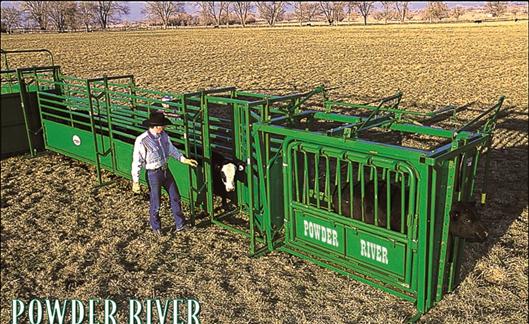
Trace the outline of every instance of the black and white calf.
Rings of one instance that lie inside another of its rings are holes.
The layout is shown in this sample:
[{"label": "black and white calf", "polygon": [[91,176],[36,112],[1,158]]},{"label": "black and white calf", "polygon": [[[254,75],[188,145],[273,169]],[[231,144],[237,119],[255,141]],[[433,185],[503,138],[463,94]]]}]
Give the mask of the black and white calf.
[{"label": "black and white calf", "polygon": [[213,188],[214,194],[220,196],[222,200],[223,209],[227,207],[227,199],[229,198],[231,203],[236,204],[236,180],[244,180],[244,172],[245,168],[244,164],[229,160],[221,154],[216,152],[212,152],[212,158]]}]

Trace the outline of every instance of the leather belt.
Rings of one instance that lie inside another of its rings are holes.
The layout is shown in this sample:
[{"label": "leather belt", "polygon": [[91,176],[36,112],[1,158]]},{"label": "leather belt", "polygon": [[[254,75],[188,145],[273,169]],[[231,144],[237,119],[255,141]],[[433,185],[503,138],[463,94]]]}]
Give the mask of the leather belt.
[{"label": "leather belt", "polygon": [[168,168],[168,164],[166,163],[159,167],[154,169],[150,169],[150,171],[156,171],[161,170],[166,171]]}]

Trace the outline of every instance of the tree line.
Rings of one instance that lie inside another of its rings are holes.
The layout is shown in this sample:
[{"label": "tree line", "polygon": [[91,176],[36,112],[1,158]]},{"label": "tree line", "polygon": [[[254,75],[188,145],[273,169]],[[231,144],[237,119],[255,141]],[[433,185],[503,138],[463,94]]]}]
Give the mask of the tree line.
[{"label": "tree line", "polygon": [[[412,18],[409,1],[381,1],[377,7],[375,1],[271,1],[263,2],[241,1],[201,1],[191,3],[195,10],[191,13],[186,12],[185,2],[171,1],[147,1],[142,13],[152,25],[158,25],[165,29],[169,26],[203,26],[240,25],[244,27],[261,19],[271,26],[285,20],[296,21],[301,25],[323,20],[330,25],[335,25],[347,19],[351,21],[360,16],[366,26],[368,17],[386,23],[390,21],[404,22]],[[89,31],[96,29],[106,30],[109,26],[120,22],[122,17],[130,13],[129,3],[123,1],[19,1],[16,6],[1,7],[2,31],[9,32],[21,27],[62,32],[82,29]],[[431,1],[419,12],[421,20],[435,21],[450,17],[458,19],[466,12],[462,6],[449,9],[445,2]],[[487,1],[483,9],[494,17],[500,16],[508,10],[508,3],[503,1]],[[519,7],[514,5],[511,9],[515,16]]]}]

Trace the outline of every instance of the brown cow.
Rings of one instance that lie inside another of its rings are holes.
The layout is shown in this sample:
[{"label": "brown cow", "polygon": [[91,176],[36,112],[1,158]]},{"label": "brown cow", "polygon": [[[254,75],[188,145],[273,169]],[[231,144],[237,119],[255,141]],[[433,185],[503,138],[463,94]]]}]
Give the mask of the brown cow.
[{"label": "brown cow", "polygon": [[[482,242],[486,240],[488,232],[481,221],[475,204],[470,202],[454,202],[450,211],[451,223],[449,231],[453,235],[465,239],[470,242]],[[400,231],[401,223],[401,188],[393,183],[390,188],[391,196],[391,205],[390,216],[391,214],[390,228],[395,231]],[[365,185],[364,210],[364,222],[370,224],[374,224],[374,211],[375,206],[374,195],[374,182],[367,182]],[[386,192],[386,186],[382,183],[378,189],[378,227],[386,227],[387,223]],[[353,185],[353,219],[360,220],[362,215],[361,202],[362,200],[360,183]],[[351,218],[350,201],[350,187],[348,182],[342,187],[341,194],[341,215]],[[333,210],[338,214],[338,190],[335,188],[332,199]]]}]

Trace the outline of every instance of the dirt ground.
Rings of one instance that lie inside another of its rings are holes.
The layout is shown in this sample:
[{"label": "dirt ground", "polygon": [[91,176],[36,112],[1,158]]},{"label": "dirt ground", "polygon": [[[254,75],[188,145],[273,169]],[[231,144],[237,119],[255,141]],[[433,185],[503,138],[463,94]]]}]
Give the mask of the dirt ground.
[{"label": "dirt ground", "polygon": [[[84,77],[134,73],[139,86],[180,92],[210,87],[234,85],[247,90],[277,91],[306,90],[320,83],[341,87],[331,91],[331,97],[361,100],[393,94],[398,88],[405,93],[401,106],[411,109],[432,110],[447,104],[462,104],[473,101],[483,108],[490,106],[501,94],[506,96],[506,112],[498,121],[493,147],[487,207],[480,212],[491,230],[487,243],[467,243],[462,270],[462,282],[454,293],[448,295],[420,320],[427,323],[525,323],[528,315],[528,29],[527,22],[468,25],[362,27],[207,30],[184,30],[118,33],[2,35],[1,45],[3,49],[49,48],[66,74]],[[413,305],[374,288],[284,253],[275,252],[259,258],[248,258],[248,240],[199,219],[193,231],[154,237],[148,227],[148,195],[133,195],[129,182],[109,174],[103,176],[112,183],[94,191],[96,176],[94,167],[48,151],[38,157],[20,156],[1,160],[1,322],[8,322],[12,299],[50,298],[87,300],[94,297],[114,299],[124,309],[128,299],[194,297],[201,302],[201,319],[206,323],[242,322],[253,323],[399,323],[415,313]],[[165,232],[173,225],[165,199],[161,216]]]}]

